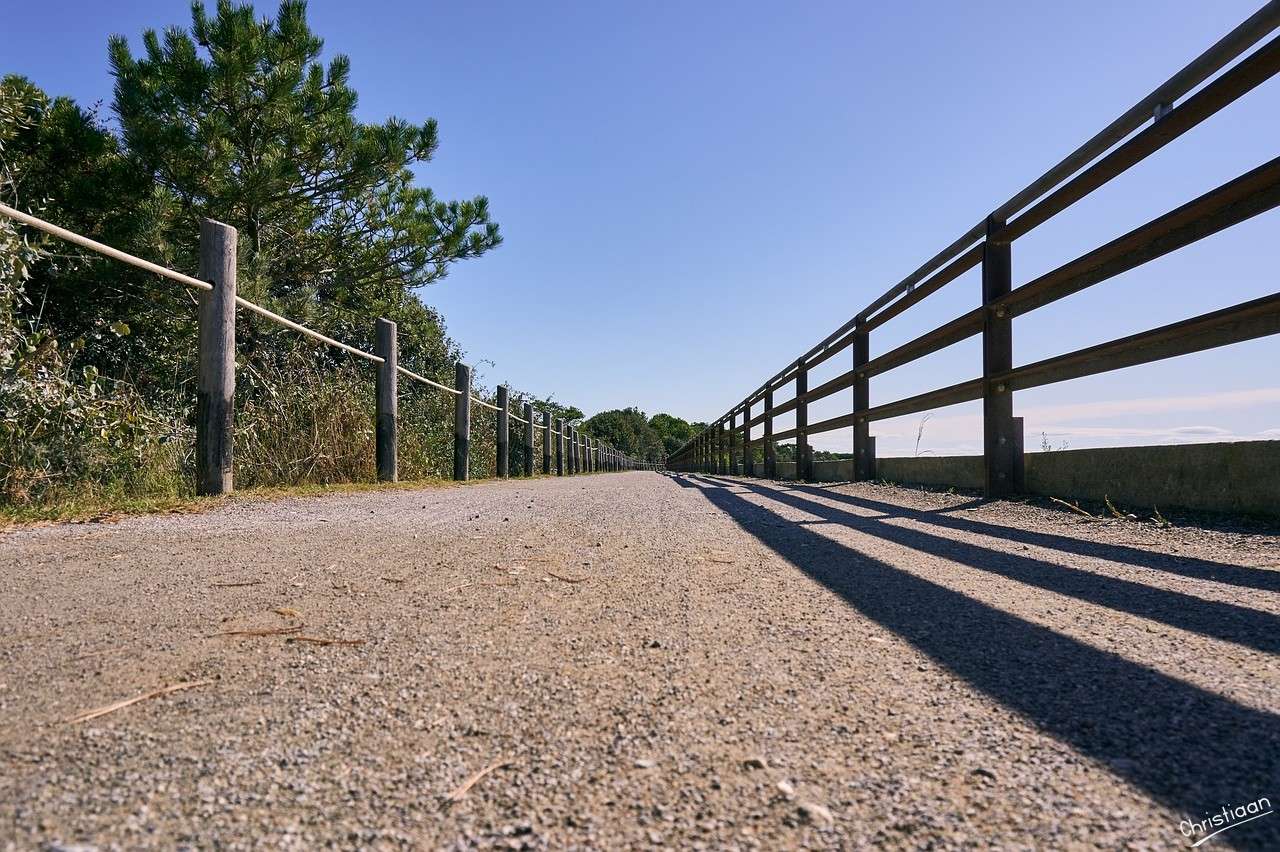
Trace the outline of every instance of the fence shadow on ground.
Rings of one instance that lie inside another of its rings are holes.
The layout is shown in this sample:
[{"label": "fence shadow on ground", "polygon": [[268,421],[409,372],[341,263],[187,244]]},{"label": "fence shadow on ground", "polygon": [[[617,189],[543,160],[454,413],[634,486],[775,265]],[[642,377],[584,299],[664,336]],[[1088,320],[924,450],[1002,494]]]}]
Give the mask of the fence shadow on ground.
[{"label": "fence shadow on ground", "polygon": [[[682,487],[695,488],[757,540],[838,595],[855,610],[892,631],[952,673],[1182,815],[1193,817],[1271,794],[1280,775],[1280,716],[1248,707],[1110,652],[1103,651],[910,573],[818,533],[742,496],[745,490],[832,523],[1046,589],[1255,648],[1272,648],[1275,616],[1068,569],[1041,560],[1004,553],[890,524],[812,500],[791,486],[781,488],[703,476],[676,475],[671,478]],[[1250,848],[1280,848],[1280,822],[1266,820],[1241,826],[1221,836],[1227,843]],[[901,507],[876,505],[892,516],[901,516]]]},{"label": "fence shadow on ground", "polygon": [[1015,528],[971,519],[951,517],[949,513],[971,509],[988,502],[985,498],[969,500],[959,504],[935,509],[920,510],[833,491],[827,488],[787,482],[787,488],[800,493],[822,496],[827,499],[881,512],[887,517],[898,517],[931,524],[953,530],[968,532],[1061,551],[1194,578],[1267,591],[1280,591],[1280,572],[1276,571],[1144,550],[1138,547],[1100,542],[1059,534]]}]

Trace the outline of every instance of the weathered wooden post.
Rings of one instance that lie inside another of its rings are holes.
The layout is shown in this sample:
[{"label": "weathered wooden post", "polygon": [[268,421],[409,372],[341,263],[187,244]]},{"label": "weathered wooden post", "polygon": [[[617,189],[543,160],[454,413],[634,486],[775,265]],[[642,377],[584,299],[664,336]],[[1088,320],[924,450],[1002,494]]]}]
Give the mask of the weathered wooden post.
[{"label": "weathered wooden post", "polygon": [[456,362],[455,389],[459,392],[455,397],[455,441],[454,480],[464,481],[469,478],[469,442],[471,414],[471,368],[461,362]]},{"label": "weathered wooden post", "polygon": [[869,423],[865,415],[870,406],[869,401],[869,379],[864,369],[869,360],[869,333],[865,328],[865,321],[859,318],[855,325],[855,333],[853,341],[853,367],[855,374],[853,389],[853,406],[855,418],[853,433],[854,457],[854,481],[865,481],[875,479],[875,442],[869,431]]},{"label": "weathered wooden post", "polygon": [[744,418],[742,434],[742,439],[744,463],[744,476],[755,476],[753,452],[751,438],[751,415],[752,403],[749,399],[744,405]]},{"label": "weathered wooden post", "polygon": [[384,360],[377,364],[376,381],[376,399],[375,448],[377,480],[387,482],[395,482],[398,478],[397,447],[397,401],[398,391],[397,366],[398,352],[396,323],[384,318],[378,318],[375,331],[375,354]]},{"label": "weathered wooden post", "polygon": [[542,461],[542,471],[545,476],[551,474],[551,462],[552,418],[549,409],[542,412],[543,418],[543,433],[544,439],[542,448],[543,452]]},{"label": "weathered wooden post", "polygon": [[555,452],[556,476],[562,476],[565,474],[565,467],[564,424],[564,420],[558,417],[555,421]]},{"label": "weathered wooden post", "polygon": [[728,418],[720,422],[721,452],[721,471],[722,475],[729,475],[732,471],[731,467],[732,455],[732,444],[731,440],[732,434]]},{"label": "weathered wooden post", "polygon": [[770,387],[765,393],[764,401],[763,442],[765,477],[771,479],[777,479],[777,469],[776,446],[773,440],[773,391]]},{"label": "weathered wooden post", "polygon": [[566,441],[566,466],[568,475],[574,475],[576,472],[576,447],[577,431],[571,426],[567,426]]},{"label": "weathered wooden post", "polygon": [[802,396],[808,392],[808,375],[807,366],[803,361],[798,364],[795,381],[795,391],[797,402],[795,418],[796,424],[796,480],[802,482],[812,480],[811,460],[807,432],[808,421],[807,412],[807,403]]},{"label": "weathered wooden post", "polygon": [[201,219],[200,224],[199,278],[214,285],[212,291],[200,291],[198,298],[198,386],[196,445],[196,492],[201,495],[217,495],[233,491],[235,363],[236,336],[235,332],[237,232],[235,228],[209,219]]},{"label": "weathered wooden post", "polygon": [[526,401],[523,405],[523,417],[526,423],[524,435],[524,464],[522,472],[527,477],[534,476],[535,458],[534,436],[535,426],[532,404]]},{"label": "weathered wooden post", "polygon": [[987,496],[999,496],[1022,492],[1024,485],[1023,435],[1022,420],[1013,416],[1013,398],[1011,389],[1007,385],[991,380],[992,375],[1013,368],[1012,337],[1012,319],[1005,310],[993,307],[992,302],[1011,292],[1011,244],[995,242],[991,236],[1006,224],[992,216],[987,219],[987,237],[983,244],[982,267],[982,296],[984,308],[983,347],[983,395],[985,491]]},{"label": "weathered wooden post", "polygon": [[510,471],[509,422],[509,387],[500,384],[497,389],[496,446],[496,475],[500,478],[508,478]]},{"label": "weathered wooden post", "polygon": [[727,439],[728,467],[728,475],[737,475],[736,442],[737,444],[737,419],[736,410],[730,413],[728,420]]}]

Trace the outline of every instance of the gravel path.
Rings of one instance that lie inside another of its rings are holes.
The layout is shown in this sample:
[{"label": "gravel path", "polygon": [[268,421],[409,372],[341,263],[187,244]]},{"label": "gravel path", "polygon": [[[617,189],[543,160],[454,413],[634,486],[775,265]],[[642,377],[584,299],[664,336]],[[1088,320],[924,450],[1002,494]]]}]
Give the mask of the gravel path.
[{"label": "gravel path", "polygon": [[[20,529],[0,536],[0,848],[434,848],[1186,848],[1178,821],[1280,794],[1280,537],[1080,519],[1065,512],[873,485],[812,487],[756,480],[630,473],[232,504],[202,514]],[[1209,845],[1280,849],[1280,814],[1228,830]],[[68,717],[171,684],[209,681],[75,724]],[[298,628],[297,633],[217,634]]]}]

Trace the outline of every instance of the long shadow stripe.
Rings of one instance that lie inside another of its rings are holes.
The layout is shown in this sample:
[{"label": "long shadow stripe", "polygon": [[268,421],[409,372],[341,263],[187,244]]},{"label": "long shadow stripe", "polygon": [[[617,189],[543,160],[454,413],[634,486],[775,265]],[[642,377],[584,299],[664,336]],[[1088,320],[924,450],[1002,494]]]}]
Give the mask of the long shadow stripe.
[{"label": "long shadow stripe", "polygon": [[791,490],[785,491],[752,483],[728,482],[781,503],[878,538],[1042,589],[1159,622],[1174,627],[1273,654],[1280,653],[1280,617],[1235,604],[1209,600],[1136,582],[1075,569],[1040,559],[1013,554],[858,515],[802,496]]},{"label": "long shadow stripe", "polygon": [[[684,487],[695,488],[764,545],[837,594],[855,610],[897,634],[945,668],[1048,733],[1095,760],[1182,815],[1198,818],[1221,807],[1275,794],[1280,786],[1280,716],[1248,707],[1115,654],[1101,650],[904,571],[794,523],[721,487],[703,487],[676,477]],[[1242,848],[1280,849],[1280,818],[1249,823],[1222,835],[1219,839]],[[1168,842],[1181,844],[1176,825],[1170,824]]]},{"label": "long shadow stripe", "polygon": [[792,490],[803,493],[818,495],[837,501],[955,530],[969,532],[1086,556],[1090,556],[1193,578],[1268,591],[1280,591],[1280,571],[1164,554],[1130,546],[1088,541],[1058,534],[1013,528],[971,519],[957,518],[934,511],[916,510],[866,498],[802,485],[793,485]]}]

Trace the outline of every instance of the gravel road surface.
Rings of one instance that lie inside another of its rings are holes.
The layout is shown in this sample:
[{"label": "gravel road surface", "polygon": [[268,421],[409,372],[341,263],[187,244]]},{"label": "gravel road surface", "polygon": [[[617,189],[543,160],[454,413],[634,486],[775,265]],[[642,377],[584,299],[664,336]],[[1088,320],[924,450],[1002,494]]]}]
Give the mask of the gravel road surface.
[{"label": "gravel road surface", "polygon": [[[27,528],[0,534],[0,849],[275,848],[855,848],[1164,849],[1189,847],[1179,823],[1280,794],[1280,538],[1269,534],[1082,519],[1065,512],[870,484],[822,487],[744,479],[632,473],[233,503],[203,513]],[[1205,845],[1280,850],[1280,813],[1234,827]],[[192,685],[77,723],[75,715],[181,683]]]}]

